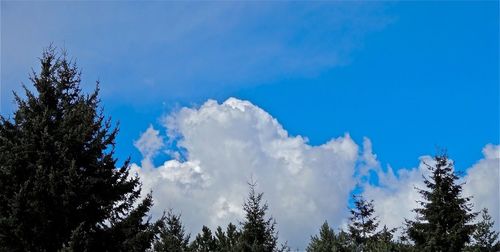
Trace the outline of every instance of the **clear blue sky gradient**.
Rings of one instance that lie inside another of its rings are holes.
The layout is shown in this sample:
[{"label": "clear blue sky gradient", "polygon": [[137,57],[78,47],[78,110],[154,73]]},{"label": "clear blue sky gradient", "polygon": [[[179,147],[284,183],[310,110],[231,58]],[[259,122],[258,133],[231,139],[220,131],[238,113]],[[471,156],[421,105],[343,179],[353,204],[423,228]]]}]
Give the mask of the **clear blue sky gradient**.
[{"label": "clear blue sky gradient", "polygon": [[[478,2],[429,2],[315,2],[195,3],[168,2],[20,2],[1,1],[1,115],[13,112],[11,90],[20,91],[20,82],[26,82],[30,67],[38,68],[36,59],[50,42],[66,48],[82,68],[86,90],[91,90],[94,80],[101,79],[102,101],[107,115],[120,122],[120,133],[117,140],[117,155],[122,160],[131,155],[132,162],[140,162],[140,154],[132,144],[151,123],[158,129],[160,117],[181,106],[199,105],[209,98],[222,101],[231,96],[249,100],[278,119],[291,134],[305,136],[314,144],[320,144],[347,131],[361,145],[363,136],[369,137],[383,166],[388,164],[397,169],[417,166],[420,155],[433,154],[438,146],[446,148],[460,170],[469,166],[482,157],[481,150],[486,143],[499,144],[499,20],[498,1]],[[166,156],[159,156],[156,161],[165,160]]]}]

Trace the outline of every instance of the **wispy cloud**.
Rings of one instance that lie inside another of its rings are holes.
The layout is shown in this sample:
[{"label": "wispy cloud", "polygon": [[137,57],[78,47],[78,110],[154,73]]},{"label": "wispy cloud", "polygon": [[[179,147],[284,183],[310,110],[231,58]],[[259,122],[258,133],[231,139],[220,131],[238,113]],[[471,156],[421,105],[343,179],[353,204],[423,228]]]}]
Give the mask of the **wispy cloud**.
[{"label": "wispy cloud", "polygon": [[34,66],[42,48],[53,42],[58,46],[65,47],[82,61],[86,78],[90,80],[101,78],[103,94],[111,99],[128,99],[128,103],[139,103],[167,97],[174,98],[208,96],[244,87],[269,83],[275,79],[318,74],[327,69],[349,63],[353,52],[363,45],[363,37],[382,28],[391,20],[385,16],[382,4],[370,3],[363,4],[342,2],[321,3],[245,2],[186,3],[172,2],[125,3],[121,2],[2,2],[2,96],[8,100],[11,89],[18,90],[20,80],[25,80],[30,66]]}]

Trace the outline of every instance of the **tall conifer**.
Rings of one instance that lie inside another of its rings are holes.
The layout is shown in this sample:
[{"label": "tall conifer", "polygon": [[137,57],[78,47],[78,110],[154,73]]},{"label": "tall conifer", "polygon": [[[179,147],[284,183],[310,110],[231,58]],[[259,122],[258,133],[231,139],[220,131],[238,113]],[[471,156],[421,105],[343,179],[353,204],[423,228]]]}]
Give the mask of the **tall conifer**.
[{"label": "tall conifer", "polygon": [[119,129],[112,127],[110,119],[105,117],[99,107],[98,88],[88,96],[82,93],[80,86],[80,73],[74,62],[68,59],[65,53],[58,57],[53,47],[43,53],[40,72],[32,74],[30,78],[35,92],[25,86],[25,97],[14,95],[18,107],[11,118],[0,117],[0,247],[8,251],[40,251],[75,250],[102,251],[106,250],[121,251],[141,251],[149,247],[158,225],[142,221],[152,204],[151,196],[136,204],[140,195],[140,183],[138,178],[129,175],[129,161],[117,167],[117,160],[113,157],[116,136]]},{"label": "tall conifer", "polygon": [[474,225],[470,223],[476,214],[471,211],[470,197],[462,197],[462,184],[458,183],[458,177],[454,172],[454,165],[448,158],[446,154],[434,156],[435,165],[433,166],[426,164],[431,173],[430,177],[424,177],[425,189],[418,189],[418,192],[423,196],[423,201],[418,201],[420,207],[413,210],[417,213],[416,220],[407,221],[408,228],[407,230],[409,238],[413,241],[419,250],[428,251],[459,251],[464,248],[464,245],[470,241],[470,236],[474,230]]}]

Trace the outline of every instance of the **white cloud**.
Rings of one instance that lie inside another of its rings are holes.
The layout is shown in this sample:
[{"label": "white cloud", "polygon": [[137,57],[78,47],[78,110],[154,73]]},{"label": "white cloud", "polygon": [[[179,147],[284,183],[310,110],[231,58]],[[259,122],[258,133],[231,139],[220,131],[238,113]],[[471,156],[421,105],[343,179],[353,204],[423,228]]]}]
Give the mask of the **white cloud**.
[{"label": "white cloud", "polygon": [[479,211],[483,208],[488,208],[490,214],[496,222],[496,230],[500,231],[500,178],[499,174],[500,166],[500,145],[487,144],[483,149],[484,158],[480,160],[469,169],[467,170],[466,183],[464,186],[464,194],[473,196],[472,201],[476,211]]},{"label": "white cloud", "polygon": [[[364,194],[366,198],[374,200],[375,211],[379,218],[381,225],[386,225],[390,228],[400,227],[404,223],[404,219],[413,219],[414,213],[411,211],[418,206],[416,200],[421,199],[420,195],[415,189],[416,187],[421,188],[425,187],[422,176],[428,174],[428,170],[425,163],[432,165],[433,161],[431,156],[420,157],[420,163],[418,167],[413,169],[401,169],[395,172],[392,167],[388,166],[386,172],[379,168],[375,171],[378,177],[378,185],[364,183]],[[396,233],[400,234],[400,230]]]},{"label": "white cloud", "polygon": [[[422,156],[418,167],[409,169],[382,168],[374,153],[370,139],[364,137],[362,151],[358,152],[358,147],[348,134],[331,140],[319,146],[312,146],[302,136],[290,136],[277,120],[263,110],[249,102],[231,98],[221,104],[211,99],[198,108],[183,108],[163,119],[169,143],[177,148],[165,150],[175,158],[155,168],[151,161],[154,155],[164,147],[163,138],[151,125],[135,144],[143,155],[142,165],[132,164],[132,170],[138,173],[143,183],[144,194],[152,190],[155,203],[152,214],[160,215],[164,209],[172,208],[181,213],[189,231],[197,234],[204,224],[214,228],[219,225],[225,226],[230,222],[237,224],[243,217],[242,204],[248,193],[247,182],[253,179],[258,182],[258,190],[265,193],[264,198],[269,204],[269,214],[276,217],[281,238],[288,241],[292,247],[305,248],[311,234],[315,234],[325,219],[336,227],[345,226],[348,214],[346,205],[351,191],[358,182],[362,185],[365,197],[375,201],[375,209],[381,223],[391,227],[400,227],[405,219],[415,218],[412,209],[417,207],[416,201],[421,198],[415,187],[424,188],[422,175],[429,176],[429,171],[425,164],[434,165],[432,156]],[[487,145],[483,150],[484,158],[468,169],[465,177],[464,196],[474,195],[473,201],[477,211],[486,206],[498,225],[499,222],[499,146]],[[374,173],[378,182],[374,185]]]},{"label": "white cloud", "polygon": [[141,136],[138,140],[134,142],[134,146],[140,151],[143,157],[142,166],[144,167],[153,168],[152,161],[152,157],[157,154],[158,151],[164,146],[163,139],[159,134],[159,131],[154,129],[151,124],[148,128]]},{"label": "white cloud", "polygon": [[[236,223],[243,218],[242,205],[248,193],[248,181],[253,178],[258,184],[258,191],[263,191],[265,201],[269,202],[269,214],[276,217],[281,237],[294,247],[304,247],[309,239],[309,235],[314,233],[325,219],[337,226],[347,215],[346,205],[349,194],[355,183],[353,176],[355,164],[358,157],[358,147],[348,134],[318,146],[311,146],[302,136],[290,136],[277,120],[263,110],[249,102],[231,98],[221,104],[210,99],[198,109],[184,108],[164,119],[170,141],[177,141],[177,147],[185,150],[185,161],[171,160],[156,168],[151,169],[134,164],[132,169],[137,172],[143,181],[145,192],[152,189],[155,202],[154,211],[157,215],[167,208],[173,208],[182,213],[184,221],[191,232],[198,233],[204,223],[212,227],[219,225],[225,226],[230,222]],[[145,148],[146,157],[158,147],[157,141],[140,141],[148,147],[151,142],[155,148]],[[141,139],[157,138],[156,131],[149,127]]]}]

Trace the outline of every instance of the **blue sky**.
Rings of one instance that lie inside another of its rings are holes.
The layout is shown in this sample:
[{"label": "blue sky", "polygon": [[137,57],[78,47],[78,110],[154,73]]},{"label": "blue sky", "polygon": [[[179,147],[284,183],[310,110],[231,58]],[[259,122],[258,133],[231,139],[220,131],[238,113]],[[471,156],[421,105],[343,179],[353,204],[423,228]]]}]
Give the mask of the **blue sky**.
[{"label": "blue sky", "polygon": [[226,2],[194,4],[155,2],[144,3],[48,2],[18,2],[3,1],[2,6],[2,113],[10,112],[12,108],[10,89],[19,90],[20,82],[26,82],[30,68],[37,68],[36,61],[42,49],[51,43],[67,49],[83,69],[85,84],[90,88],[98,78],[102,83],[102,98],[106,112],[122,124],[117,150],[120,156],[130,155],[137,160],[140,156],[131,143],[148,125],[173,108],[184,105],[200,104],[208,98],[223,99],[232,96],[250,100],[271,113],[293,134],[307,136],[312,143],[319,143],[333,136],[349,131],[356,140],[368,136],[378,143],[375,147],[383,161],[398,167],[414,165],[417,156],[434,152],[437,146],[447,148],[459,167],[467,167],[480,157],[480,147],[489,142],[499,143],[498,3],[494,1],[482,2],[452,2],[310,3],[230,3]]},{"label": "blue sky", "polygon": [[[37,60],[43,48],[50,44],[66,48],[82,69],[85,90],[90,90],[98,78],[101,82],[101,98],[106,114],[120,122],[120,133],[117,140],[117,155],[121,159],[131,156],[133,162],[139,163],[143,157],[133,144],[150,125],[161,129],[161,118],[183,107],[201,106],[208,98],[223,101],[230,97],[250,101],[276,118],[290,134],[308,137],[310,145],[318,145],[347,132],[359,145],[365,136],[371,139],[374,151],[383,167],[389,164],[396,169],[416,167],[420,156],[434,154],[437,146],[446,148],[460,171],[470,167],[483,157],[481,150],[488,143],[499,144],[499,18],[497,1],[383,2],[162,2],[21,2],[1,1],[1,115],[13,112],[11,90],[20,91],[20,82],[26,82],[30,68],[37,69]],[[162,153],[154,158],[155,163],[162,163],[169,157]]]}]

